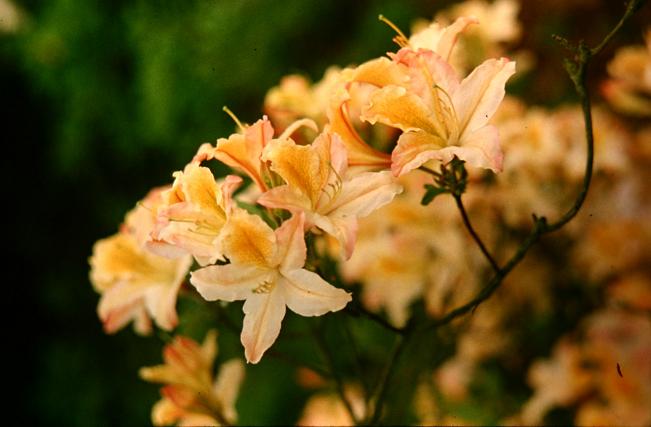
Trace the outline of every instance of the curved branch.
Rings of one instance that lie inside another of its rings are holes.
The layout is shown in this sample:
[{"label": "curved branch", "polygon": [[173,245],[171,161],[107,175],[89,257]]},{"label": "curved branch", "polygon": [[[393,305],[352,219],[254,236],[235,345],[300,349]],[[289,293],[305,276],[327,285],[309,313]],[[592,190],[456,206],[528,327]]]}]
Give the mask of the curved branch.
[{"label": "curved branch", "polygon": [[461,194],[453,194],[457,207],[461,215],[465,226],[478,246],[485,257],[491,265],[495,273],[500,273],[501,269],[498,264],[490,253],[477,233],[471,223],[464,206],[462,202]]}]

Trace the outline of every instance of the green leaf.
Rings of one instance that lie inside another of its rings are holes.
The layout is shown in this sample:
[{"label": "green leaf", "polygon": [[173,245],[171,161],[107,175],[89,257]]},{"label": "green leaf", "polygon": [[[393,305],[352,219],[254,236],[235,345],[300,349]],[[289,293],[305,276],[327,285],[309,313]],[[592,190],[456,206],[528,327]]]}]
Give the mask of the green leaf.
[{"label": "green leaf", "polygon": [[421,201],[421,205],[425,206],[431,203],[435,197],[448,191],[446,189],[429,184],[426,184],[425,187],[426,191]]}]

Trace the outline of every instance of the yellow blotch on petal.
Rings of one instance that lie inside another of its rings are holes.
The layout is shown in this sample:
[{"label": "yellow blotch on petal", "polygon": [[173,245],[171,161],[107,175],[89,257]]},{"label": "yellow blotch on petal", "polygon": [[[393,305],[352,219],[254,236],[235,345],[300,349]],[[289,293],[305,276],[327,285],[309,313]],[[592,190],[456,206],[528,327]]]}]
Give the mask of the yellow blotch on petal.
[{"label": "yellow blotch on petal", "polygon": [[269,266],[275,256],[276,239],[272,229],[258,216],[251,215],[244,211],[236,211],[231,217],[223,232],[222,247],[224,253],[231,262],[248,265]]}]

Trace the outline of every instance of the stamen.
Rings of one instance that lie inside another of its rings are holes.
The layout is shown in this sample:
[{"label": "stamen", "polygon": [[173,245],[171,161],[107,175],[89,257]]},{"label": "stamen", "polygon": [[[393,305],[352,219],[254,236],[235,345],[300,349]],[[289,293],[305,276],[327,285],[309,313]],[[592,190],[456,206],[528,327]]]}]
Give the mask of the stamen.
[{"label": "stamen", "polygon": [[402,48],[407,47],[409,44],[408,39],[400,29],[392,22],[388,19],[382,15],[379,15],[378,19],[386,24],[395,31],[398,35],[392,39],[392,40]]},{"label": "stamen", "polygon": [[273,289],[274,285],[275,284],[271,281],[263,281],[259,286],[252,290],[253,293],[258,294],[264,293],[268,293]]},{"label": "stamen", "polygon": [[241,122],[237,117],[227,106],[223,106],[223,108],[222,108],[225,113],[229,115],[239,128],[243,131],[246,129]]},{"label": "stamen", "polygon": [[[453,140],[458,138],[459,129],[457,116],[455,108],[451,98],[449,94],[439,85],[435,85],[434,89],[436,93],[440,93],[444,95],[445,101],[441,103],[443,108],[442,112],[446,113],[447,117],[445,117],[444,121],[447,125],[445,127],[448,132],[447,136],[449,140]],[[455,141],[448,141],[453,143]],[[442,99],[439,101],[443,101]]]},{"label": "stamen", "polygon": [[318,128],[316,124],[313,120],[305,118],[306,119],[301,119],[294,122],[287,127],[279,137],[280,140],[284,139],[288,139],[295,131],[304,126],[309,128],[318,133]]}]

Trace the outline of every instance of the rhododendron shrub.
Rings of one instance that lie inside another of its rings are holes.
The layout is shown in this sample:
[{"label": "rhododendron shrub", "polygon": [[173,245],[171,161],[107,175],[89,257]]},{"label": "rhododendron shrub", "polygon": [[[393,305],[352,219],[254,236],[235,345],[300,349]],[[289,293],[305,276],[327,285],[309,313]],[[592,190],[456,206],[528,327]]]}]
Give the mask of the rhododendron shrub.
[{"label": "rhododendron shrub", "polygon": [[[567,68],[583,104],[549,112],[507,94],[509,81],[517,77],[516,57],[504,46],[520,37],[516,1],[500,0],[493,3],[472,0],[446,11],[431,23],[420,25],[409,38],[386,17],[380,17],[396,34],[397,50],[355,66],[328,69],[322,81],[312,84],[302,76],[288,76],[266,95],[264,115],[248,126],[226,108],[238,128],[233,134],[202,145],[168,186],[154,189],[128,214],[117,235],[96,242],[90,262],[92,284],[101,295],[97,311],[108,334],[133,321],[137,333],[152,333],[154,326],[171,334],[180,322],[175,303],[181,293],[217,314],[214,322],[203,326],[238,335],[242,348],[233,360],[219,362],[219,374],[215,376],[216,334],[208,331],[202,344],[176,333],[162,351],[165,364],[140,370],[143,380],[165,384],[151,414],[154,424],[231,424],[237,422],[237,393],[246,369],[241,360],[262,365],[273,356],[296,366],[298,383],[315,391],[298,423],[459,423],[460,404],[484,396],[475,390],[487,363],[513,364],[526,373],[527,396],[495,410],[491,418],[466,417],[463,422],[506,422],[541,424],[552,407],[574,406],[577,423],[649,425],[651,392],[649,301],[648,258],[651,253],[650,204],[644,179],[626,172],[650,165],[649,130],[631,126],[602,106],[592,109],[585,84],[586,66],[604,47],[577,46]],[[572,280],[555,269],[552,257],[533,246],[549,232],[555,232],[564,260],[617,305],[604,303],[577,325],[578,342],[565,336],[549,344],[544,360],[535,360],[520,349],[524,342],[517,320],[551,312],[558,284]],[[644,96],[649,87],[649,50],[637,48],[619,53],[608,68],[612,77],[602,88],[617,110],[645,116]],[[312,350],[284,354],[279,342],[285,340]],[[215,177],[210,168],[215,165],[231,169],[227,177]],[[625,21],[641,2],[632,2],[621,22]],[[591,183],[599,194],[585,200]],[[305,325],[286,332],[287,322]],[[336,326],[337,349],[333,347],[332,326]],[[234,320],[232,306],[244,313]],[[245,381],[257,382],[252,369]],[[370,323],[375,333],[364,337]]]}]

